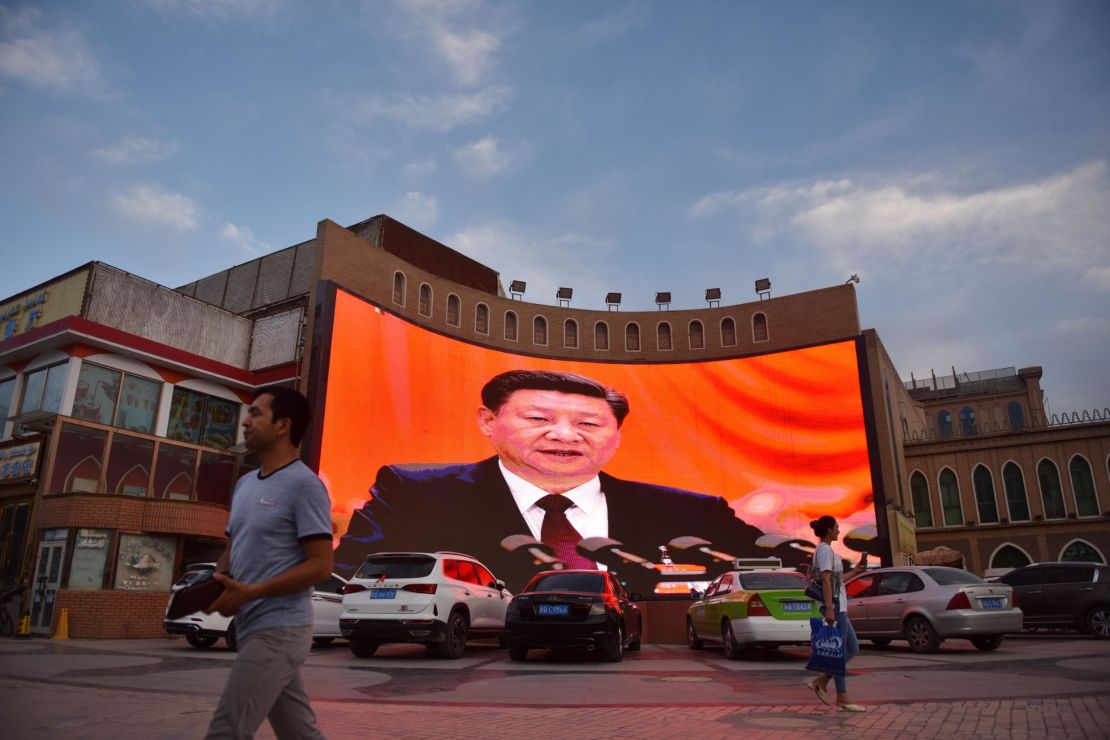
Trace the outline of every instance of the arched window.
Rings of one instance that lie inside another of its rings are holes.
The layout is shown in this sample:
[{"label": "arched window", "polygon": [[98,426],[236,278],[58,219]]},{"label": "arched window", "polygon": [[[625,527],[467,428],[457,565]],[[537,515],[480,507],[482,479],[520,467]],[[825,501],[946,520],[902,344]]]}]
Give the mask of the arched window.
[{"label": "arched window", "polygon": [[669,323],[662,322],[657,325],[657,348],[661,351],[668,351],[672,350],[672,342],[671,327]]},{"label": "arched window", "polygon": [[694,320],[689,323],[689,345],[690,349],[704,349],[704,329],[702,321]]},{"label": "arched window", "polygon": [[767,319],[764,313],[760,312],[753,315],[752,320],[752,333],[754,342],[763,342],[769,339]]},{"label": "arched window", "polygon": [[736,346],[736,332],[735,321],[730,317],[725,317],[721,322],[721,340],[722,346]]},{"label": "arched window", "polygon": [[608,351],[609,347],[609,335],[607,323],[599,321],[595,324],[594,337],[594,349],[600,351]]},{"label": "arched window", "polygon": [[626,351],[640,351],[640,333],[638,324],[629,322],[626,326],[625,337],[625,347]]},{"label": "arched window", "polygon": [[1059,560],[1063,562],[1093,562],[1103,564],[1107,563],[1105,559],[1097,549],[1089,543],[1082,540],[1074,540],[1063,549],[1060,555]]},{"label": "arched window", "polygon": [[952,416],[948,410],[942,410],[937,414],[938,432],[941,439],[951,437],[953,433]]},{"label": "arched window", "polygon": [[422,315],[430,317],[432,313],[432,289],[427,283],[421,283],[419,290],[418,312]]},{"label": "arched window", "polygon": [[973,473],[973,484],[975,492],[979,521],[984,524],[995,523],[999,521],[993,478],[988,468],[983,465],[977,465]]},{"label": "arched window", "polygon": [[1091,467],[1088,461],[1080,455],[1075,455],[1069,465],[1070,477],[1078,516],[1098,516],[1100,512]]},{"label": "arched window", "polygon": [[934,527],[933,523],[928,482],[926,477],[919,471],[915,471],[910,478],[911,495],[917,527]]},{"label": "arched window", "polygon": [[459,297],[454,294],[449,294],[447,299],[446,318],[447,323],[452,326],[459,327],[460,325],[461,305]]},{"label": "arched window", "polygon": [[504,318],[504,338],[509,341],[517,341],[518,337],[517,322],[517,314],[512,311],[506,311]]},{"label": "arched window", "polygon": [[578,334],[578,325],[576,321],[572,319],[567,319],[564,323],[564,347],[577,349],[579,345]]},{"label": "arched window", "polygon": [[1028,521],[1030,517],[1027,495],[1022,470],[1015,462],[1007,462],[1003,468],[1003,479],[1010,521]]},{"label": "arched window", "polygon": [[489,309],[486,304],[478,303],[475,309],[475,332],[481,334],[489,334]]},{"label": "arched window", "polygon": [[1024,412],[1021,403],[1017,401],[1011,401],[1007,406],[1010,430],[1013,431],[1020,431],[1024,429]]},{"label": "arched window", "polygon": [[533,343],[537,345],[547,345],[547,323],[545,318],[541,316],[535,316],[533,323]]},{"label": "arched window", "polygon": [[399,305],[405,306],[406,278],[402,272],[398,271],[394,274],[393,289],[393,302]]},{"label": "arched window", "polygon": [[1018,568],[1032,563],[1031,559],[1023,550],[1011,544],[1005,544],[997,549],[991,558],[989,568]]},{"label": "arched window", "polygon": [[1066,511],[1064,505],[1058,468],[1054,462],[1045,457],[1038,465],[1037,471],[1043,505],[1045,519],[1061,519],[1066,517]]},{"label": "arched window", "polygon": [[960,412],[961,433],[966,436],[974,436],[977,432],[975,411],[970,407],[964,407]]},{"label": "arched window", "polygon": [[964,523],[958,481],[954,472],[949,468],[944,468],[941,472],[939,478],[939,488],[945,526],[959,526]]}]

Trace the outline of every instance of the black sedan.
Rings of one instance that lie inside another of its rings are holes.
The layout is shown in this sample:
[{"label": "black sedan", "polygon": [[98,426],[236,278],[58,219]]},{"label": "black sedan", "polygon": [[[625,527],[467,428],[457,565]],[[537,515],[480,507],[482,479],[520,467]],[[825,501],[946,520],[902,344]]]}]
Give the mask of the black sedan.
[{"label": "black sedan", "polygon": [[642,638],[642,616],[635,602],[642,598],[636,593],[627,593],[613,573],[588,570],[544,571],[536,575],[510,603],[506,616],[506,636],[510,658],[515,661],[525,661],[529,648],[600,650],[605,659],[615,663],[621,661],[625,650],[639,651]]}]

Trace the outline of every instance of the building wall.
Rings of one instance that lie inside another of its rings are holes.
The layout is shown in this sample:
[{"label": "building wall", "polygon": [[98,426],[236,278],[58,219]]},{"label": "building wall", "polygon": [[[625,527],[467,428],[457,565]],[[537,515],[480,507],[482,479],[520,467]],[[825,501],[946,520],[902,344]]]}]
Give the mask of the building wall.
[{"label": "building wall", "polygon": [[56,632],[63,608],[67,611],[68,632],[70,638],[132,639],[162,637],[166,635],[162,623],[170,594],[162,592],[140,593],[124,591],[78,591],[62,590],[58,593],[52,618],[51,635]]}]

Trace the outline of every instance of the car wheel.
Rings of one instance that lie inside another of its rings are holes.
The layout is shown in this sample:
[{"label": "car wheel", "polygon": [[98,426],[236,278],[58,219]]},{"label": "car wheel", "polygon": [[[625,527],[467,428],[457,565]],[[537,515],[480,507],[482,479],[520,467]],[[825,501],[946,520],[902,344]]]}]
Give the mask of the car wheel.
[{"label": "car wheel", "polygon": [[704,643],[697,635],[696,631],[690,618],[687,618],[687,641],[690,648],[694,650],[700,650],[704,647]]},{"label": "car wheel", "polygon": [[317,646],[323,647],[331,644],[335,639],[334,637],[313,637],[313,643]]},{"label": "car wheel", "polygon": [[891,643],[892,639],[880,638],[872,638],[870,641],[877,647],[882,648],[886,648]]},{"label": "car wheel", "polygon": [[189,644],[195,648],[204,649],[209,648],[217,642],[218,636],[189,633],[186,635],[186,639]]},{"label": "car wheel", "polygon": [[731,625],[731,621],[726,620],[722,624],[722,639],[724,655],[727,659],[736,660],[740,658],[741,653],[741,649],[735,638],[733,630]]},{"label": "car wheel", "polygon": [[466,618],[462,612],[454,611],[448,621],[445,640],[437,645],[437,654],[443,659],[456,659],[461,657],[465,651],[468,627]]},{"label": "car wheel", "polygon": [[940,640],[934,628],[922,617],[912,617],[905,625],[905,636],[912,651],[918,653],[936,653],[939,647]]},{"label": "car wheel", "polygon": [[610,645],[603,651],[603,655],[606,661],[611,662],[620,662],[623,660],[624,646],[624,638],[622,629],[618,626],[614,635],[612,636]]},{"label": "car wheel", "polygon": [[510,659],[513,661],[525,661],[528,653],[528,647],[525,645],[509,645],[508,651]]},{"label": "car wheel", "polygon": [[373,656],[380,645],[376,642],[365,639],[353,637],[349,639],[349,647],[353,655],[362,658],[368,658]]},{"label": "car wheel", "polygon": [[630,652],[637,652],[641,650],[642,636],[642,623],[640,623],[637,630],[636,637],[630,641],[626,649]]},{"label": "car wheel", "polygon": [[229,624],[226,632],[224,638],[227,647],[233,651],[237,651],[238,647],[237,642],[237,635],[236,624],[233,619]]},{"label": "car wheel", "polygon": [[1002,643],[1003,639],[1003,635],[990,635],[971,638],[971,642],[978,650],[987,652],[996,650]]},{"label": "car wheel", "polygon": [[1098,638],[1103,639],[1110,638],[1110,606],[1100,606],[1092,610],[1088,615],[1086,622],[1086,632]]}]

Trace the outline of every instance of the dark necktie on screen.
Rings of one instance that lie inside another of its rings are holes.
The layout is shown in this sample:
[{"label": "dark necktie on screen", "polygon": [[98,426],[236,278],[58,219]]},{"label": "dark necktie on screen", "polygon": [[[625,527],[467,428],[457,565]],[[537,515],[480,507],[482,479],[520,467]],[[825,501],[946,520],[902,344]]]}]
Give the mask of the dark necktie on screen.
[{"label": "dark necktie on screen", "polygon": [[553,548],[555,557],[564,562],[567,568],[597,570],[596,563],[578,553],[575,547],[583,537],[571,524],[565,512],[574,505],[573,501],[560,494],[550,494],[538,500],[535,504],[545,511],[541,529],[541,541]]}]

